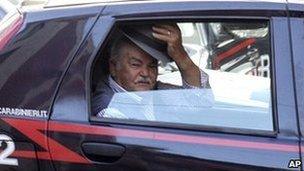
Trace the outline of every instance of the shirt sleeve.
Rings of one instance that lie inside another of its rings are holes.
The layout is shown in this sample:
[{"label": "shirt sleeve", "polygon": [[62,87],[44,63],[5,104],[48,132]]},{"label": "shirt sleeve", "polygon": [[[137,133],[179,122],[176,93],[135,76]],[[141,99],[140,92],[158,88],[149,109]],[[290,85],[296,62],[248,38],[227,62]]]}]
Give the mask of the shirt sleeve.
[{"label": "shirt sleeve", "polygon": [[102,110],[97,114],[97,117],[110,118],[124,119],[128,119],[128,117],[120,111],[118,109],[114,108],[106,108]]},{"label": "shirt sleeve", "polygon": [[193,86],[188,83],[183,79],[182,82],[183,85],[181,86],[185,89],[193,89],[206,88],[210,88],[209,82],[209,78],[208,74],[204,72],[204,71],[200,69],[200,79],[201,85],[199,87]]}]

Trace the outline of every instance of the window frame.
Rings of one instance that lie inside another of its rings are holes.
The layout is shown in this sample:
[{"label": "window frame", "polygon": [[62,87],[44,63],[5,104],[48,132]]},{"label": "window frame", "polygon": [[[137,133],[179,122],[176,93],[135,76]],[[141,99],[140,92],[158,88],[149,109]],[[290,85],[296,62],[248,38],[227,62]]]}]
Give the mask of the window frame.
[{"label": "window frame", "polygon": [[[158,128],[173,129],[206,132],[226,133],[246,135],[262,136],[271,137],[276,137],[279,131],[278,122],[277,104],[276,93],[276,88],[275,83],[276,81],[274,69],[275,69],[274,45],[272,33],[274,28],[273,27],[272,21],[271,17],[248,17],[226,16],[169,16],[165,17],[148,17],[115,19],[113,17],[113,24],[111,28],[109,33],[99,49],[97,55],[95,55],[94,59],[90,61],[87,68],[89,72],[88,81],[89,88],[87,94],[89,94],[88,101],[89,120],[91,124],[96,125],[101,125],[118,124],[124,126],[134,126],[149,127]],[[91,111],[91,106],[92,94],[91,89],[93,70],[96,61],[109,41],[115,31],[117,25],[121,23],[132,22],[141,22],[154,21],[156,20],[182,22],[216,22],[237,20],[241,20],[264,21],[268,22],[269,30],[269,41],[270,49],[269,53],[270,57],[270,86],[272,115],[273,129],[272,131],[264,130],[259,130],[239,128],[223,127],[216,126],[198,125],[178,123],[161,122],[157,121],[133,120],[126,119],[106,118],[101,118],[93,115]]]}]

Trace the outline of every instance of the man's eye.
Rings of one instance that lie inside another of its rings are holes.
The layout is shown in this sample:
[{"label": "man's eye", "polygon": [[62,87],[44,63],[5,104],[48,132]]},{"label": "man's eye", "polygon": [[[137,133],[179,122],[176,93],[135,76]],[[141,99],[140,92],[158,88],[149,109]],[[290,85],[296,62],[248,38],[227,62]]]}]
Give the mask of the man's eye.
[{"label": "man's eye", "polygon": [[137,63],[131,63],[131,66],[138,67],[141,65]]}]

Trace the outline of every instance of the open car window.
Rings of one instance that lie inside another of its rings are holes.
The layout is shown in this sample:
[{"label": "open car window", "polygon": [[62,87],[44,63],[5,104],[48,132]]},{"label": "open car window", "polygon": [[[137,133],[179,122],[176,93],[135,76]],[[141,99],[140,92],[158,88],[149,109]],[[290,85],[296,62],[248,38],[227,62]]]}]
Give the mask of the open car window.
[{"label": "open car window", "polygon": [[[109,60],[111,53],[105,49],[101,51],[101,57],[97,61],[93,72],[92,103],[92,107],[100,105],[94,101],[99,93],[105,93],[107,98],[111,97],[106,107],[91,114],[103,121],[107,120],[115,121],[115,120],[138,123],[138,121],[142,121],[155,122],[161,124],[191,125],[208,127],[208,126],[251,130],[274,131],[271,91],[271,64],[269,22],[266,20],[239,21],[235,20],[224,21],[206,22],[178,22],[177,25],[181,33],[183,47],[191,61],[199,68],[201,79],[208,79],[208,86],[185,86],[185,79],[179,65],[173,60],[166,63],[159,60],[157,70],[157,82],[163,84],[165,88],[157,88],[158,83],[153,89],[142,91],[122,91],[111,93],[106,92],[112,91],[113,87],[109,86],[107,91],[98,91],[99,85],[96,80],[103,80],[103,82],[108,82],[110,78],[122,88],[125,88],[109,73]],[[117,25],[117,28],[127,27],[128,24]],[[108,42],[107,49],[111,49],[111,42]],[[111,37],[115,36],[115,30]],[[145,23],[138,24],[144,25]]]}]

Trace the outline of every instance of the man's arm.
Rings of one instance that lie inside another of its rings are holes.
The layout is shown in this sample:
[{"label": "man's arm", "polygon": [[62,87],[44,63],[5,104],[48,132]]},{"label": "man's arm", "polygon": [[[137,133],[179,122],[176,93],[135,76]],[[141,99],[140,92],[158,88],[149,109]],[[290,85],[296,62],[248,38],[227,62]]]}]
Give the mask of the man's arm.
[{"label": "man's arm", "polygon": [[209,78],[208,74],[204,72],[204,71],[200,69],[200,85],[199,87],[195,86],[193,86],[189,84],[183,79],[182,80],[183,85],[182,87],[186,89],[190,89],[203,88],[211,88],[209,82]]},{"label": "man's arm", "polygon": [[201,71],[193,62],[189,57],[182,45],[182,41],[181,32],[177,25],[176,24],[174,25],[161,25],[154,27],[153,28],[153,36],[158,39],[167,42],[167,51],[169,56],[174,60],[178,67],[181,73],[182,78],[185,82],[191,86],[196,87],[202,87],[201,82]]}]

